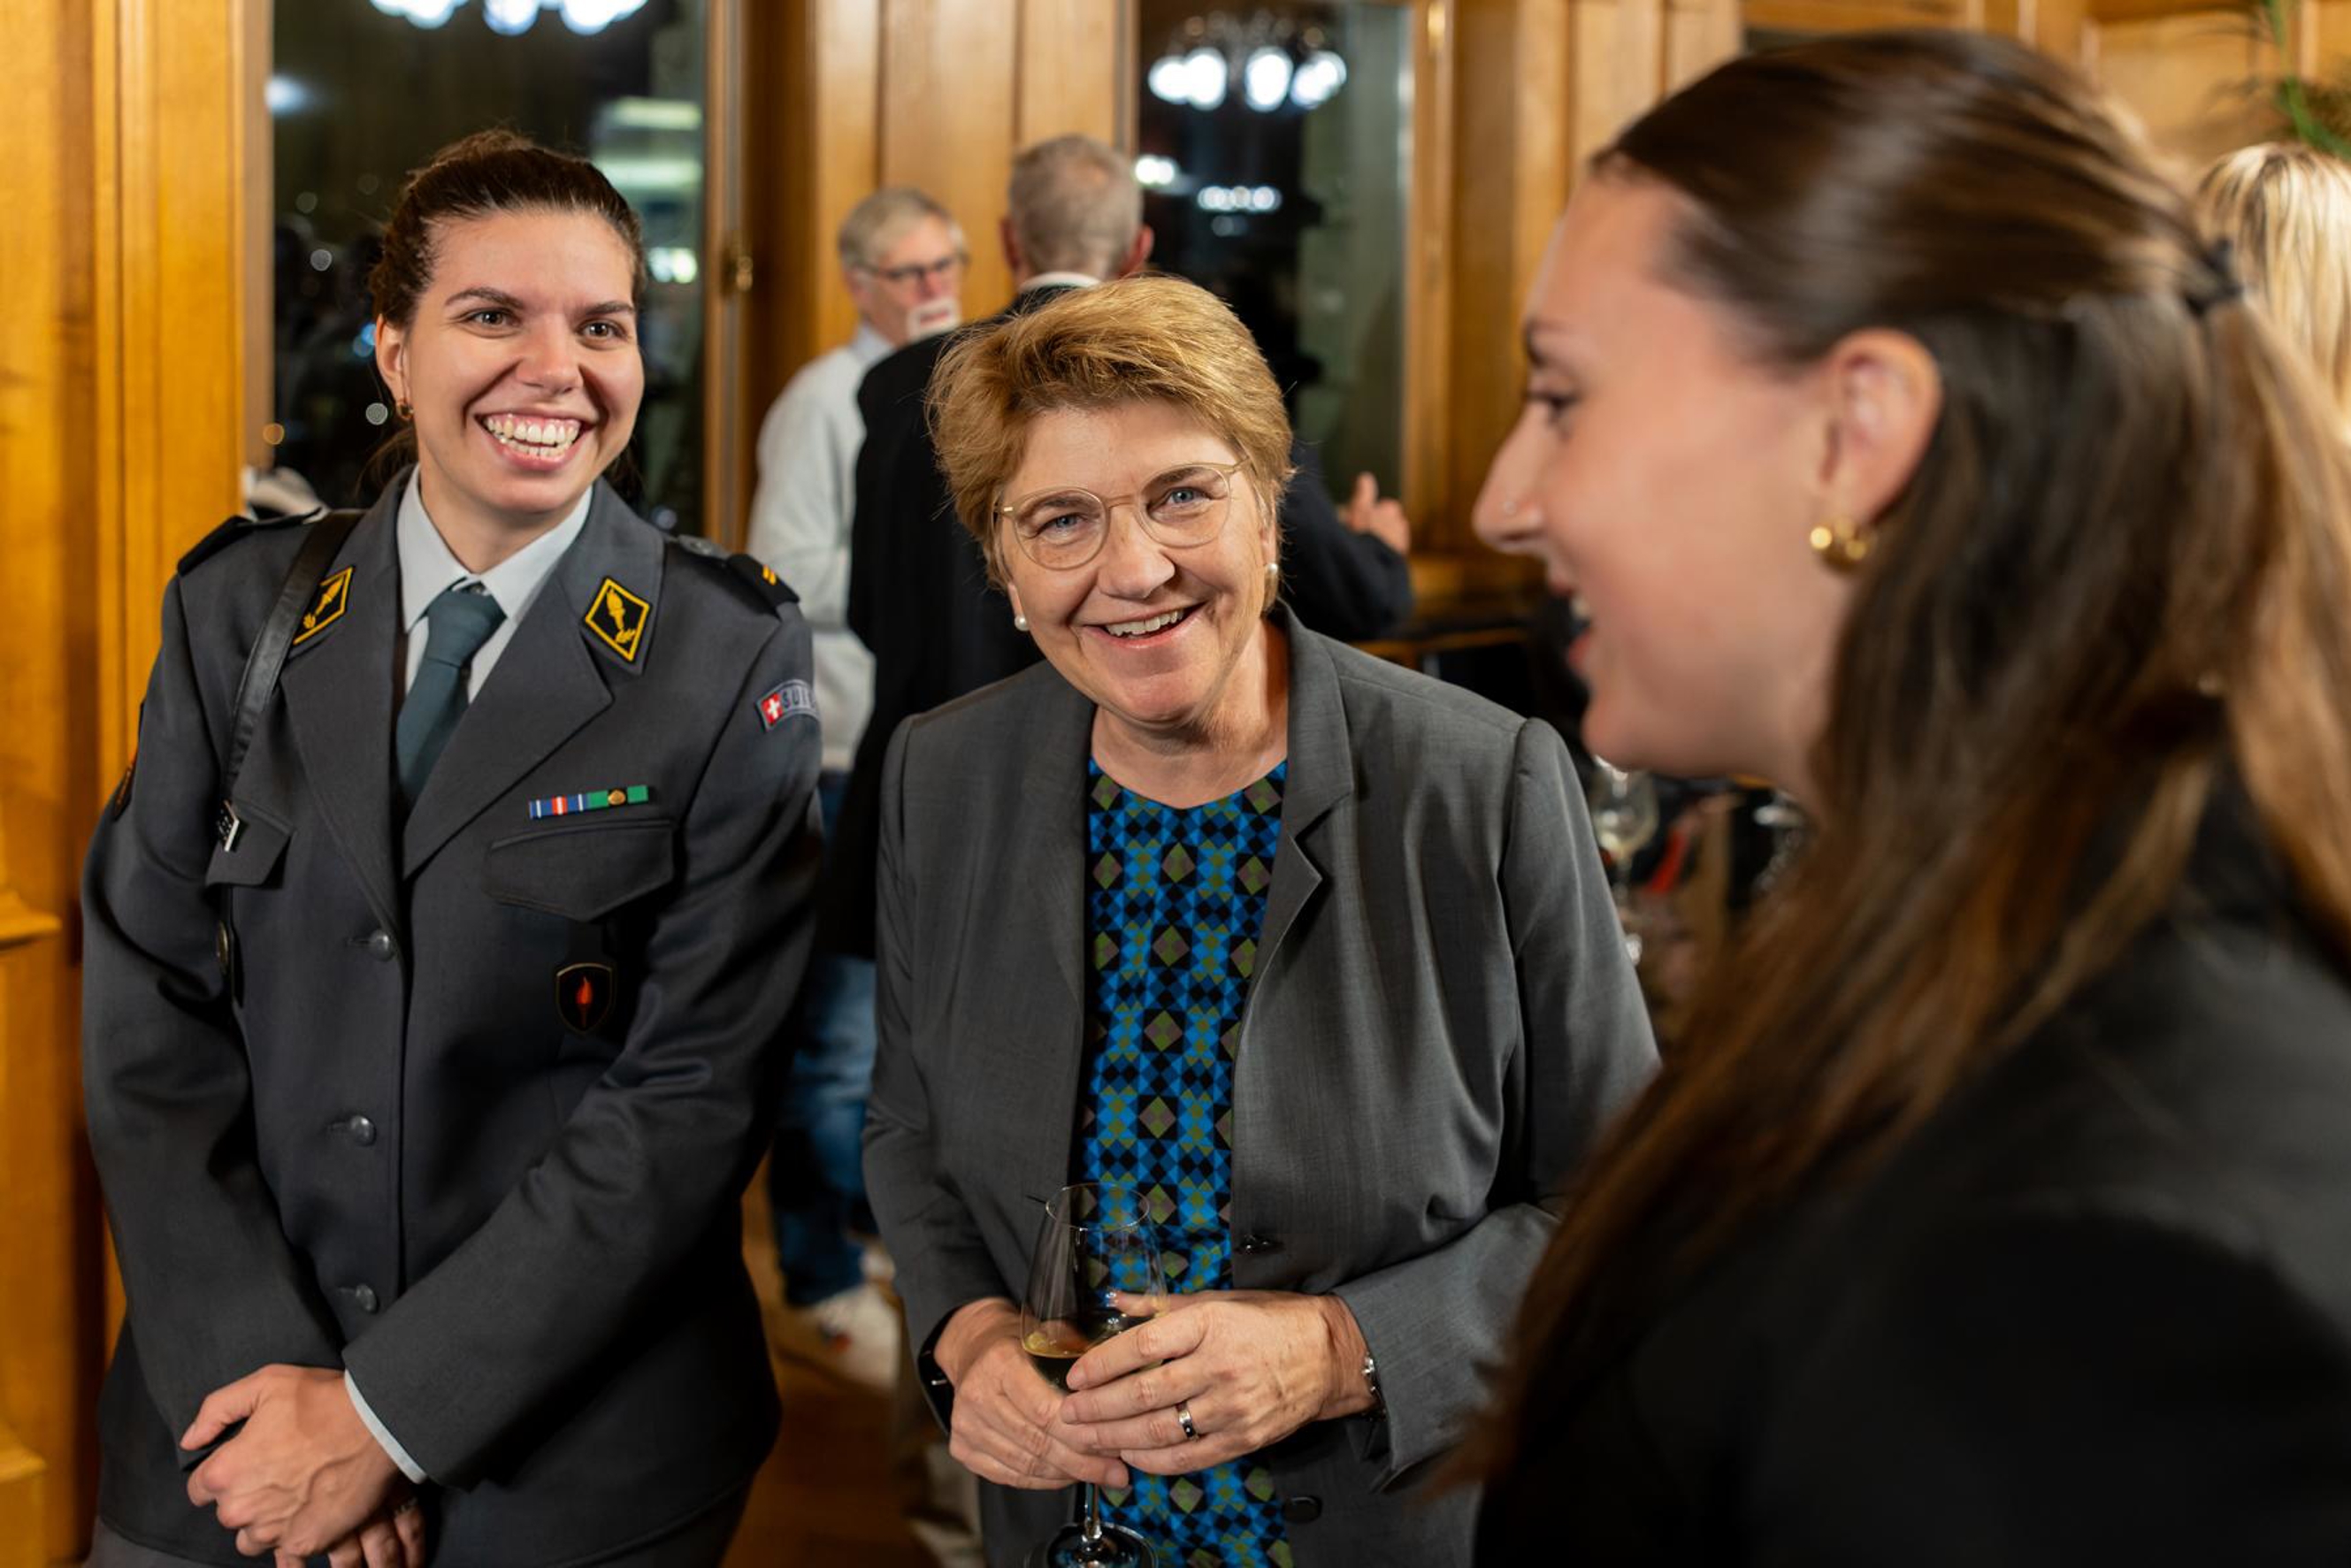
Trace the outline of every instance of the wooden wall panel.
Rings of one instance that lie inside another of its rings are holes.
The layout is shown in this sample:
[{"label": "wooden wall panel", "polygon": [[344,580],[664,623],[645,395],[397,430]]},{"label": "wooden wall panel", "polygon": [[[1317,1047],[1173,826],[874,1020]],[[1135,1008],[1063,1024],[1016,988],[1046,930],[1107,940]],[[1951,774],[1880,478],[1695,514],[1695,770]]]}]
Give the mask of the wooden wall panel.
[{"label": "wooden wall panel", "polygon": [[1439,505],[1423,508],[1420,547],[1468,551],[1475,546],[1468,517],[1488,464],[1519,413],[1524,371],[1519,323],[1543,248],[1573,185],[1574,149],[1571,120],[1573,40],[1572,7],[1563,4],[1526,4],[1524,0],[1460,0],[1456,15],[1454,68],[1461,80],[1478,85],[1457,100],[1455,155],[1488,172],[1488,178],[1452,183],[1453,394],[1444,411],[1444,483]]},{"label": "wooden wall panel", "polygon": [[994,238],[997,221],[1003,214],[1005,181],[1015,149],[1014,88],[1019,13],[1018,0],[887,0],[883,9],[880,117],[882,182],[919,185],[957,215],[972,241],[973,263],[966,282],[965,309],[974,316],[994,311],[1011,296],[1011,279]]},{"label": "wooden wall panel", "polygon": [[2241,12],[2206,9],[2092,23],[2085,33],[2084,62],[2101,82],[2137,113],[2154,142],[2177,162],[2176,174],[2189,181],[2217,154],[2267,137],[2272,117],[2266,107],[2249,97],[2245,85],[2254,75],[2271,76],[2279,68],[2276,49],[2255,35]]},{"label": "wooden wall panel", "polygon": [[72,1356],[80,1331],[74,1281],[86,1271],[76,1258],[77,1162],[73,1134],[74,976],[56,921],[71,908],[68,838],[85,819],[72,800],[89,775],[70,751],[71,706],[90,686],[73,668],[74,583],[62,552],[91,469],[82,447],[89,334],[73,317],[89,297],[91,144],[75,121],[87,113],[91,37],[88,20],[37,0],[0,0],[0,33],[10,44],[0,62],[0,146],[43,152],[0,159],[0,210],[8,213],[13,239],[0,249],[0,559],[7,559],[11,638],[0,681],[0,893],[20,941],[0,933],[0,1565],[26,1568],[71,1551],[79,1454],[88,1442],[76,1379],[47,1365],[50,1356]]},{"label": "wooden wall panel", "polygon": [[1014,145],[1017,149],[1061,133],[1081,132],[1121,146],[1130,143],[1134,58],[1130,7],[1113,0],[1019,0],[1017,79],[1015,85]]},{"label": "wooden wall panel", "polygon": [[66,926],[44,936],[42,917],[72,920],[79,859],[103,794],[127,759],[156,634],[159,594],[179,551],[235,507],[247,429],[245,362],[254,267],[248,179],[256,161],[258,0],[126,0],[60,7],[48,0],[0,0],[0,87],[8,147],[39,152],[0,161],[0,210],[9,213],[13,240],[0,253],[0,558],[8,561],[9,649],[0,671],[0,1478],[1,1555],[28,1546],[40,1562],[79,1555],[94,1502],[92,1426],[96,1383],[110,1326],[99,1206],[79,1131],[78,972]]},{"label": "wooden wall panel", "polygon": [[746,361],[750,428],[799,366],[850,338],[855,314],[840,280],[832,236],[852,205],[882,183],[916,183],[946,204],[963,225],[974,256],[962,299],[967,316],[994,313],[1012,292],[997,235],[1012,156],[1021,145],[1074,130],[1124,146],[1131,141],[1132,7],[1122,0],[778,0],[747,6],[746,158],[746,231],[757,267],[746,317],[752,344]]}]

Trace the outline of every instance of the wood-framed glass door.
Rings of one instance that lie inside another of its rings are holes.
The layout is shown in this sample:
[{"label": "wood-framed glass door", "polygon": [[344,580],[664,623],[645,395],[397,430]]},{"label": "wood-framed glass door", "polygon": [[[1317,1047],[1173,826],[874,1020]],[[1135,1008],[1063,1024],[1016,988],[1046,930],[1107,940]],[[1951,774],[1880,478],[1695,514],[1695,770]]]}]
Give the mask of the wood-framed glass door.
[{"label": "wood-framed glass door", "polygon": [[379,457],[398,420],[374,370],[372,306],[365,282],[386,219],[405,175],[457,136],[505,125],[594,161],[643,218],[650,276],[639,327],[647,382],[635,437],[612,478],[647,518],[666,528],[732,538],[741,504],[723,455],[740,375],[730,237],[739,182],[737,0],[312,0],[275,6],[268,22],[265,90],[271,133],[256,200],[266,204],[266,360],[248,367],[266,417],[247,442],[263,465],[285,471],[275,498],[354,506],[373,498],[386,471]]}]

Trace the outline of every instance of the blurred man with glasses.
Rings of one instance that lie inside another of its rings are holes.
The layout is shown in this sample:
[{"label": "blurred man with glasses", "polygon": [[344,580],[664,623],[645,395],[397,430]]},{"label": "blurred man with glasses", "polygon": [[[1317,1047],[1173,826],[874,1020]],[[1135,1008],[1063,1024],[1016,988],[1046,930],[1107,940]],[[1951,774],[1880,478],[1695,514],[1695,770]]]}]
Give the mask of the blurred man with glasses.
[{"label": "blurred man with glasses", "polygon": [[[762,421],[747,548],[796,590],[814,636],[815,691],[824,753],[819,790],[829,838],[835,831],[852,764],[872,704],[873,660],[845,622],[855,461],[865,433],[856,394],[867,370],[899,347],[956,325],[967,251],[961,229],[940,204],[914,188],[889,187],[866,197],[848,214],[836,237],[844,286],[858,308],[859,326],[850,341],[806,365],[786,387]],[[872,962],[820,941],[797,1006],[798,1045],[781,1107],[769,1184],[787,1306],[825,1364],[853,1381],[874,1388],[890,1385],[901,1333],[896,1308],[868,1277],[865,1251],[852,1227],[865,1227],[860,1142],[874,1047]]]}]

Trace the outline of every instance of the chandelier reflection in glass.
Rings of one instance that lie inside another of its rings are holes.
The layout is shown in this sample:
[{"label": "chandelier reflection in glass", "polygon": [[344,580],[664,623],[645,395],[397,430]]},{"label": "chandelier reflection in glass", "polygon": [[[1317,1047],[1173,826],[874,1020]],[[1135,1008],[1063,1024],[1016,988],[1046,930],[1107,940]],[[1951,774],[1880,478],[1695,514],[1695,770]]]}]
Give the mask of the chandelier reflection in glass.
[{"label": "chandelier reflection in glass", "polygon": [[1318,27],[1297,28],[1290,19],[1260,12],[1245,22],[1221,12],[1188,20],[1145,75],[1149,90],[1163,101],[1210,112],[1221,107],[1237,88],[1242,102],[1257,112],[1272,113],[1287,105],[1310,111],[1329,101],[1345,85],[1348,67]]},{"label": "chandelier reflection in glass", "polygon": [[[543,10],[558,11],[564,25],[577,35],[592,35],[643,8],[646,0],[481,0],[484,21],[495,33],[515,37],[528,31]],[[436,28],[444,25],[465,0],[371,0],[379,12],[403,17],[421,28]]]}]

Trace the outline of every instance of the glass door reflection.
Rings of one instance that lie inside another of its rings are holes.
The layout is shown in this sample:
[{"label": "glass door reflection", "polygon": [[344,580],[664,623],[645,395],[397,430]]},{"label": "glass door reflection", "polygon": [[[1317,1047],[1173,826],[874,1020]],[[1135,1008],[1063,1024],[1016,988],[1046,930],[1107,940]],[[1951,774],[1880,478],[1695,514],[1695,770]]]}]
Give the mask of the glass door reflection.
[{"label": "glass door reflection", "polygon": [[1219,6],[1196,0],[1139,0],[1136,12],[1137,172],[1146,190],[1145,216],[1157,235],[1154,262],[1218,293],[1251,329],[1290,399],[1300,434],[1323,448],[1325,471],[1335,477],[1370,470],[1391,495],[1402,489],[1406,294],[1405,227],[1413,166],[1414,7],[1389,0],[1290,0],[1283,4]]},{"label": "glass door reflection", "polygon": [[373,364],[373,313],[365,281],[402,181],[440,147],[471,131],[500,125],[592,159],[643,216],[651,278],[640,321],[647,391],[630,452],[611,476],[649,520],[695,533],[713,526],[703,505],[705,37],[709,0],[312,0],[274,7],[268,102],[273,126],[271,421],[263,434],[276,462],[331,506],[364,504],[388,476],[377,457],[397,428]]}]

